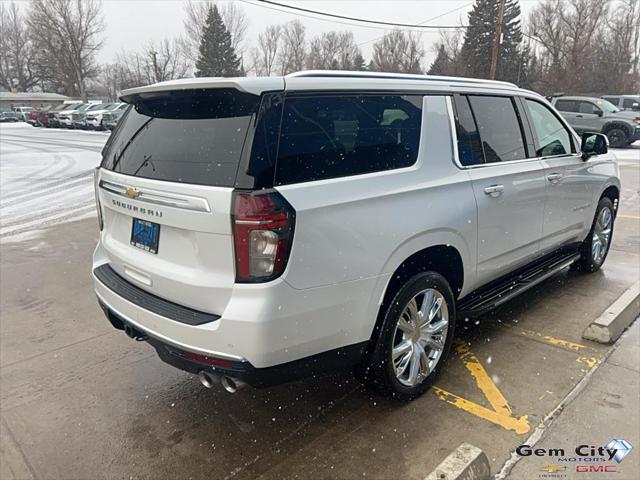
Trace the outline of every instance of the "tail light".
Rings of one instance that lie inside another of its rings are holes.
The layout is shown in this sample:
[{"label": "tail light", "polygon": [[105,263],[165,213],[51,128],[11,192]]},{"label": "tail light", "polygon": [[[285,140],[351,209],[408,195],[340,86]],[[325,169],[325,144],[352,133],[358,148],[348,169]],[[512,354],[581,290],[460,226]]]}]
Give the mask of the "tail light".
[{"label": "tail light", "polygon": [[100,167],[97,167],[94,171],[94,182],[95,200],[96,204],[98,221],[100,230],[101,232],[103,229],[103,219],[102,215],[101,208],[99,193],[99,175]]},{"label": "tail light", "polygon": [[236,281],[241,283],[264,282],[269,281],[281,275],[285,270],[292,244],[295,219],[295,211],[277,191],[259,191],[255,192],[234,192],[233,227],[236,261]]}]

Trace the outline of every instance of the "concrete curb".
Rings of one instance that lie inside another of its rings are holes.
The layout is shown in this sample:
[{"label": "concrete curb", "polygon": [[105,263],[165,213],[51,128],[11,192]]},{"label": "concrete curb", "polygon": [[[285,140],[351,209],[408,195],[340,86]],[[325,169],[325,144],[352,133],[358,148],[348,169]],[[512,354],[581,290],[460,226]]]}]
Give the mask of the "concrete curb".
[{"label": "concrete curb", "polygon": [[424,480],[490,480],[491,476],[488,458],[481,449],[467,443],[463,443],[455,450],[428,475]]},{"label": "concrete curb", "polygon": [[594,321],[586,328],[582,336],[585,339],[607,344],[615,342],[627,327],[629,327],[640,314],[640,280],[630,287],[608,308]]}]

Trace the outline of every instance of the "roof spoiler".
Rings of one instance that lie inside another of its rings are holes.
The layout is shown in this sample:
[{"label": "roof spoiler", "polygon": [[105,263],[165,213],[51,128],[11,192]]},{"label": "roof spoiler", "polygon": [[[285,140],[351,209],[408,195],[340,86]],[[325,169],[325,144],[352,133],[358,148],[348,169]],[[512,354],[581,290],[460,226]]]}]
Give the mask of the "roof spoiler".
[{"label": "roof spoiler", "polygon": [[129,103],[135,103],[137,99],[144,98],[145,94],[151,94],[174,91],[195,90],[226,88],[232,88],[250,94],[259,95],[264,91],[284,89],[284,81],[282,78],[274,77],[267,80],[263,78],[251,77],[235,77],[231,78],[215,77],[206,77],[204,78],[190,78],[161,82],[146,86],[136,87],[122,91],[119,97],[122,102]]}]

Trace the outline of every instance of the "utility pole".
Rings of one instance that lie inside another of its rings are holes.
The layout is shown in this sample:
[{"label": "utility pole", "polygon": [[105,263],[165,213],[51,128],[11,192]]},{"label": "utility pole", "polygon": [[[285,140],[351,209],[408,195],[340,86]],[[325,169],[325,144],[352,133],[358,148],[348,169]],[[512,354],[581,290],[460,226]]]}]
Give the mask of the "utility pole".
[{"label": "utility pole", "polygon": [[499,4],[498,15],[496,25],[496,29],[493,46],[492,53],[490,73],[490,79],[494,80],[496,76],[497,62],[501,44],[502,28],[504,13],[505,0],[500,0]]}]

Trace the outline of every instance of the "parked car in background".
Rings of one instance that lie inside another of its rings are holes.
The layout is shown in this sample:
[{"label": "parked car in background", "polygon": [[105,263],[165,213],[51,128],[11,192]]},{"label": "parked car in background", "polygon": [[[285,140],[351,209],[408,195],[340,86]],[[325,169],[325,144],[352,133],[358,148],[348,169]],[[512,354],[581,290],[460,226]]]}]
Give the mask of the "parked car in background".
[{"label": "parked car in background", "polygon": [[600,97],[608,101],[621,110],[640,111],[640,95],[605,95]]},{"label": "parked car in background", "polygon": [[40,108],[35,108],[30,111],[26,116],[26,120],[25,121],[29,124],[33,126],[41,126],[38,121],[38,117],[41,110],[47,107],[38,107]]},{"label": "parked car in background", "polygon": [[111,131],[115,128],[122,117],[128,108],[128,104],[123,104],[117,109],[103,114],[103,125],[106,129]]},{"label": "parked car in background", "polygon": [[623,111],[603,98],[576,96],[562,96],[552,98],[552,103],[573,128],[579,133],[592,132],[605,133],[611,146],[619,148],[624,147],[635,141],[640,139],[640,114],[632,111]]},{"label": "parked car in background", "polygon": [[21,106],[19,107],[14,107],[13,111],[14,110],[16,114],[18,121],[27,121],[28,115],[29,117],[30,112],[34,110],[33,107],[27,106]]},{"label": "parked car in background", "polygon": [[58,115],[59,126],[71,129],[73,128],[73,123],[72,114],[83,111],[89,108],[92,105],[88,103],[80,103],[69,107],[66,109],[59,112]]},{"label": "parked car in background", "polygon": [[10,109],[4,109],[0,110],[0,122],[17,122],[18,120],[16,113],[16,112]]},{"label": "parked car in background", "polygon": [[56,106],[47,111],[47,120],[44,126],[51,127],[60,127],[60,122],[59,115],[63,112],[74,108],[74,106],[81,105],[83,102],[78,101],[76,102],[67,102]]},{"label": "parked car in background", "polygon": [[71,114],[72,124],[72,128],[77,129],[88,129],[87,116],[90,112],[98,110],[104,108],[104,104],[100,103],[87,103],[80,107],[75,111]]},{"label": "parked car in background", "polygon": [[456,319],[484,314],[570,265],[582,272],[596,272],[606,259],[612,237],[620,189],[618,167],[602,133],[586,133],[580,138],[545,98],[509,83],[475,79],[382,73],[307,71],[285,77],[196,79],[162,83],[123,91],[122,99],[132,106],[104,147],[102,163],[94,174],[100,239],[93,257],[93,279],[98,300],[109,322],[135,340],[148,340],[164,362],[199,375],[202,384],[210,388],[218,381],[230,393],[247,384],[263,387],[337,368],[353,369],[360,379],[380,391],[406,401],[423,394],[442,370],[456,332]]},{"label": "parked car in background", "polygon": [[126,108],[126,104],[122,103],[113,103],[111,104],[103,104],[101,108],[92,109],[87,112],[86,118],[87,128],[97,130],[102,130],[106,128],[103,125],[104,114],[115,111],[119,108]]}]

